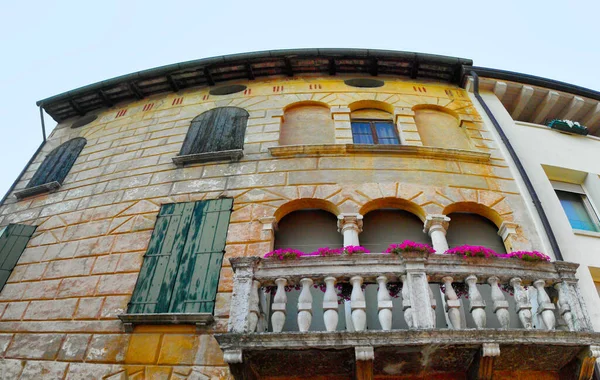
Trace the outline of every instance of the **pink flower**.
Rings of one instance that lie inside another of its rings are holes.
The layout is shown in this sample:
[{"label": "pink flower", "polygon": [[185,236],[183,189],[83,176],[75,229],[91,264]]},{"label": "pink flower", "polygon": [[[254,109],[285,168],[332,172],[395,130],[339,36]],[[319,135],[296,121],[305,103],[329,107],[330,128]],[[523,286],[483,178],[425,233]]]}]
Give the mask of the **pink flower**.
[{"label": "pink flower", "polygon": [[501,255],[494,251],[488,248],[481,246],[462,245],[462,246],[455,247],[444,252],[444,254],[452,255],[456,255],[466,257],[482,257],[486,258],[493,257],[500,257]]},{"label": "pink flower", "polygon": [[512,252],[505,255],[506,258],[512,258],[521,259],[521,260],[534,262],[539,261],[550,261],[551,259],[550,257],[540,252],[536,251],[515,251],[517,252]]},{"label": "pink flower", "polygon": [[307,255],[303,252],[298,250],[287,248],[281,248],[283,249],[279,249],[266,253],[264,256],[264,258],[276,257],[277,259],[282,260],[292,259],[296,259],[301,256]]},{"label": "pink flower", "polygon": [[405,252],[412,252],[431,253],[429,254],[435,253],[435,250],[430,246],[426,244],[419,243],[407,240],[406,240],[399,244],[391,244],[384,253],[402,254],[400,253]]},{"label": "pink flower", "polygon": [[367,249],[361,246],[346,246],[343,248],[344,254],[348,255],[359,254],[367,254],[371,252]]},{"label": "pink flower", "polygon": [[310,256],[331,256],[342,255],[344,252],[343,248],[335,248],[324,247],[320,248],[316,251],[310,253]]}]

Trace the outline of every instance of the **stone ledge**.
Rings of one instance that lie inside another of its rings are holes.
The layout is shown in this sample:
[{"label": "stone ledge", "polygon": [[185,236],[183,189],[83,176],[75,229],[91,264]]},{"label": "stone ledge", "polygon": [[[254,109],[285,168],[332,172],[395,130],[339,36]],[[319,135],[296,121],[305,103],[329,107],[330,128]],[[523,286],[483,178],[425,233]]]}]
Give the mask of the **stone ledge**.
[{"label": "stone ledge", "polygon": [[320,156],[354,154],[376,154],[406,156],[411,157],[444,159],[465,162],[469,162],[486,163],[490,161],[491,154],[477,151],[453,149],[408,145],[385,145],[363,144],[315,144],[313,145],[293,145],[270,147],[269,150],[270,154],[275,157],[314,156]]},{"label": "stone ledge", "polygon": [[212,152],[184,155],[179,155],[172,158],[172,160],[176,165],[181,166],[188,164],[194,163],[198,163],[218,161],[239,161],[243,155],[243,149],[235,149],[231,150]]},{"label": "stone ledge", "polygon": [[348,332],[313,332],[253,333],[249,334],[235,333],[214,334],[222,349],[287,349],[330,348],[341,349],[367,345],[377,347],[389,346],[393,347],[412,346],[418,346],[427,344],[448,345],[493,343],[518,345],[545,344],[552,345],[579,346],[600,345],[600,333],[594,332],[578,332],[516,329],[509,330],[493,329],[470,329],[460,330],[438,329],[427,329],[425,330],[403,330]]},{"label": "stone ledge", "polygon": [[133,332],[134,326],[139,325],[156,325],[179,324],[194,324],[198,327],[208,325],[214,323],[214,316],[210,313],[159,313],[155,314],[122,314],[117,316],[123,323],[125,332]]},{"label": "stone ledge", "polygon": [[52,181],[47,183],[33,187],[17,191],[14,194],[19,201],[25,198],[44,193],[51,193],[57,191],[62,185],[56,181]]}]

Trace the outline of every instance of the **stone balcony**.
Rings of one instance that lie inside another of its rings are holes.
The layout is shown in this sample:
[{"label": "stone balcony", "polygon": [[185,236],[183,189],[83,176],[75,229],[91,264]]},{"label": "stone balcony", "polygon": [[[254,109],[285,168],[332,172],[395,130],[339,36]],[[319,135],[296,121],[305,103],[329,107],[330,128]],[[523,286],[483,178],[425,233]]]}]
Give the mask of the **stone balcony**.
[{"label": "stone balcony", "polygon": [[328,257],[304,257],[294,260],[261,259],[256,257],[234,258],[230,260],[235,274],[228,333],[216,336],[235,379],[313,378],[342,379],[354,378],[361,379],[488,379],[495,378],[586,379],[592,376],[595,359],[600,352],[600,334],[593,331],[578,289],[575,273],[578,265],[566,262],[528,262],[515,259],[476,258],[408,253],[401,256],[380,254]]}]

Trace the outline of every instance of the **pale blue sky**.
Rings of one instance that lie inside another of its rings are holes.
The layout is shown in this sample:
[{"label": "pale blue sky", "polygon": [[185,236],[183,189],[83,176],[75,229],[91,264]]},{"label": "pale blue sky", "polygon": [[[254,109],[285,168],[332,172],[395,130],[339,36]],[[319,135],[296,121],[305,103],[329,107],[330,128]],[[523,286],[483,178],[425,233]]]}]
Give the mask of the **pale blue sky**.
[{"label": "pale blue sky", "polygon": [[[172,63],[218,55],[261,50],[314,47],[345,47],[402,50],[454,56],[473,59],[476,65],[516,71],[546,77],[600,90],[598,28],[599,2],[593,1],[534,1],[495,1],[493,6],[485,1],[321,1],[306,0],[301,2],[271,1],[94,1],[4,1],[0,2],[0,43],[2,54],[0,62],[0,159],[3,164],[0,173],[0,197],[5,193],[42,140],[37,100],[92,83],[136,71]],[[57,124],[46,114],[47,133]]]}]

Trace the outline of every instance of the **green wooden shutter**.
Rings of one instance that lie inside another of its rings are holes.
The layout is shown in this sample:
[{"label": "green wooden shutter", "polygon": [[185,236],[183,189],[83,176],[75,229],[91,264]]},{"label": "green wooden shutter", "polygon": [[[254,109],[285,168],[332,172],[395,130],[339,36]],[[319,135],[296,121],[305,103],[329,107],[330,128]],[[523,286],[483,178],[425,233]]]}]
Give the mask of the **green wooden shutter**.
[{"label": "green wooden shutter", "polygon": [[214,303],[224,251],[230,215],[233,203],[231,198],[206,201],[163,205],[159,214],[129,307],[128,313],[182,313],[213,312]]},{"label": "green wooden shutter", "polygon": [[9,277],[14,267],[17,263],[28,242],[37,227],[34,226],[15,224],[9,224],[0,235],[0,289],[2,289]]},{"label": "green wooden shutter", "polygon": [[30,181],[27,186],[29,188],[45,184],[54,181],[62,183],[82,150],[87,142],[85,138],[78,137],[64,143],[48,154]]},{"label": "green wooden shutter", "polygon": [[129,313],[161,313],[168,312],[175,278],[187,236],[194,209],[194,202],[162,205],[143,263],[129,307]]},{"label": "green wooden shutter", "polygon": [[189,232],[180,267],[175,284],[175,290],[171,304],[170,311],[176,313],[213,313],[214,306],[225,247],[230,216],[233,203],[233,199],[220,199],[197,203]]},{"label": "green wooden shutter", "polygon": [[181,149],[180,155],[184,155],[238,149],[242,149],[249,114],[246,110],[236,107],[221,107],[210,110],[199,115],[193,119]]}]

